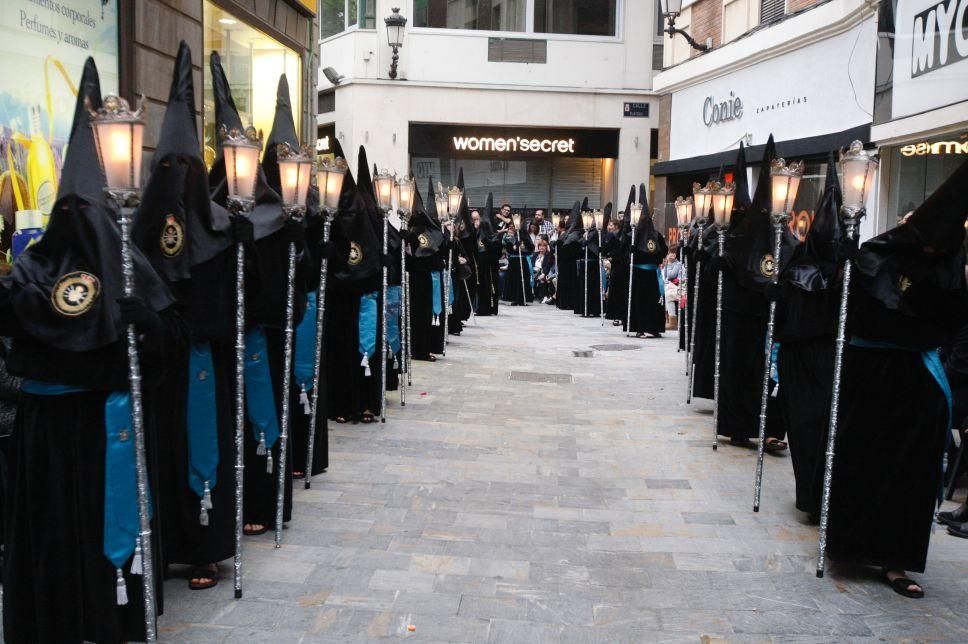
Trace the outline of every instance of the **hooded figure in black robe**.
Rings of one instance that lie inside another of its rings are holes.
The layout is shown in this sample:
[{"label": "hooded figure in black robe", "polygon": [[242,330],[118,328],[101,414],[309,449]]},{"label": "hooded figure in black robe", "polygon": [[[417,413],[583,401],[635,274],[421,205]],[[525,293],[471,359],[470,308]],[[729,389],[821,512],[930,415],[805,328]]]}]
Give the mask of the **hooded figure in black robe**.
[{"label": "hooded figure in black robe", "polygon": [[[465,322],[470,319],[473,305],[471,298],[478,288],[478,268],[476,254],[476,246],[478,231],[474,228],[467,200],[466,193],[461,200],[458,212],[454,220],[452,259],[453,271],[452,283],[454,289],[453,308],[449,323],[449,333],[460,336]],[[459,171],[457,187],[464,191],[465,185],[462,167]]]},{"label": "hooded figure in black robe", "polygon": [[[144,403],[149,406],[168,365],[167,356],[183,350],[185,324],[172,309],[173,296],[137,246],[132,249],[136,296],[124,298],[121,264],[121,241],[116,208],[107,202],[86,103],[94,110],[103,106],[95,61],[86,59],[57,198],[44,237],[19,256],[10,273],[0,281],[0,334],[14,338],[7,364],[10,373],[25,379],[10,447],[9,501],[5,523],[4,640],[11,644],[78,642],[118,643],[145,639],[142,577],[129,572],[140,559],[134,440],[129,428],[131,419],[126,336],[127,324],[134,324],[138,334]],[[144,428],[152,492],[158,488],[152,458],[165,429],[145,415]],[[153,540],[159,614],[162,604],[156,503]]]},{"label": "hooded figure in black robe", "polygon": [[[601,286],[604,280],[601,272],[603,268],[600,259],[599,231],[593,221],[591,228],[585,229],[582,223],[582,234],[579,242],[580,246],[577,262],[577,293],[574,305],[574,312],[579,315],[590,317],[599,317],[601,313],[602,297]],[[587,197],[583,204],[582,212],[587,212]]]},{"label": "hooded figure in black robe", "polygon": [[[902,224],[864,243],[853,263],[856,269],[851,286],[848,331],[833,472],[827,551],[832,560],[880,566],[892,571],[924,571],[935,505],[941,501],[942,457],[952,424],[950,389],[936,349],[949,344],[968,319],[965,286],[964,227],[968,206],[968,165],[966,161]],[[906,580],[891,585],[898,593],[920,595]]]},{"label": "hooded figure in black robe", "polygon": [[567,220],[567,228],[565,233],[560,235],[556,242],[556,264],[558,276],[556,287],[556,307],[562,310],[576,311],[576,303],[580,296],[578,277],[578,260],[584,257],[581,246],[583,227],[581,219],[581,205],[580,201],[575,201]]},{"label": "hooded figure in black robe", "polygon": [[648,334],[653,337],[659,337],[665,329],[664,286],[659,268],[669,249],[662,234],[655,228],[647,199],[645,185],[641,184],[639,188],[639,203],[642,207],[640,218],[636,223],[635,244],[631,247],[632,251],[633,273],[631,295],[631,315],[628,324],[623,324],[623,330],[633,332],[639,337]]},{"label": "hooded figure in black robe", "polygon": [[477,298],[477,304],[476,315],[481,316],[497,315],[499,299],[498,288],[498,277],[499,271],[498,264],[501,254],[500,236],[495,232],[493,202],[493,194],[489,192],[484,209],[480,213],[480,226],[476,234]]},{"label": "hooded figure in black robe", "polygon": [[[754,196],[747,209],[735,204],[740,200],[734,199],[733,220],[727,233],[725,262],[714,261],[723,271],[723,312],[722,319],[719,410],[717,434],[729,437],[734,444],[745,444],[748,439],[758,436],[765,343],[769,304],[765,292],[771,283],[774,266],[774,229],[770,219],[771,197],[770,168],[775,155],[772,135],[766,145]],[[781,261],[786,265],[797,242],[788,229],[784,228]],[[783,437],[782,416],[772,413],[767,435],[775,441]]]},{"label": "hooded figure in black robe", "polygon": [[410,258],[407,263],[410,292],[412,346],[411,351],[413,359],[435,361],[435,355],[443,352],[444,340],[442,315],[445,310],[443,296],[442,272],[445,267],[446,243],[439,223],[429,209],[435,209],[432,177],[428,187],[428,198],[426,205],[419,191],[415,187],[415,198],[406,241],[410,250]]},{"label": "hooded figure in black robe", "polygon": [[606,318],[620,323],[625,322],[628,315],[628,300],[630,245],[632,225],[631,218],[631,207],[635,200],[635,185],[630,190],[624,215],[617,234],[609,233],[606,237],[603,246],[603,251],[610,262],[610,266],[606,304]]},{"label": "hooded figure in black robe", "polygon": [[775,397],[787,431],[796,487],[796,507],[815,520],[819,518],[832,386],[835,343],[840,295],[836,249],[842,234],[839,218],[841,196],[836,163],[832,153],[828,161],[826,183],[805,242],[797,248],[782,274],[776,313],[775,341],[779,346],[776,363],[778,382]]},{"label": "hooded figure in black robe", "polygon": [[[235,253],[228,212],[210,201],[207,174],[197,138],[191,53],[186,43],[182,42],[176,59],[168,103],[148,181],[132,230],[132,238],[174,294],[189,330],[191,341],[180,353],[168,353],[166,378],[144,413],[166,427],[166,440],[159,444],[160,487],[157,493],[162,517],[163,552],[165,564],[185,564],[201,567],[229,558],[234,551],[235,517],[234,345],[235,313]],[[217,576],[211,571],[196,571],[190,574],[196,585],[211,585]]]},{"label": "hooded figure in black robe", "polygon": [[[502,244],[508,260],[508,264],[505,273],[503,300],[508,302],[513,306],[523,305],[534,301],[534,276],[531,258],[534,252],[534,245],[527,230],[516,230],[512,219],[502,239]],[[522,215],[521,223],[524,228],[524,219]]]},{"label": "hooded figure in black robe", "polygon": [[[246,255],[246,364],[246,430],[244,435],[245,463],[244,517],[246,534],[259,534],[275,526],[279,452],[278,448],[281,416],[284,351],[283,340],[286,321],[286,300],[290,243],[295,243],[299,255],[306,244],[303,224],[285,218],[277,186],[269,185],[266,168],[272,173],[276,167],[275,146],[286,139],[285,128],[278,128],[274,127],[265,148],[272,151],[258,168],[253,209],[245,215],[252,225],[251,242],[247,242]],[[210,59],[216,118],[219,127],[241,129],[242,123],[217,52],[212,52]],[[224,157],[221,148],[208,176],[215,203],[225,207],[228,192],[225,178]],[[300,288],[294,292],[294,325],[300,324],[306,308],[306,292]],[[286,467],[283,521],[288,521],[291,515],[291,467]],[[292,440],[287,443],[287,462],[291,464]],[[253,370],[263,374],[267,364],[268,377],[250,375]],[[262,409],[256,419],[254,409]]]},{"label": "hooded figure in black robe", "polygon": [[[327,295],[324,343],[326,358],[325,367],[328,386],[329,418],[338,422],[369,420],[379,411],[379,360],[369,360],[374,356],[361,354],[360,311],[364,304],[372,311],[372,304],[382,285],[382,232],[374,230],[370,210],[372,192],[368,199],[364,193],[371,190],[369,184],[363,187],[358,186],[351,172],[347,169],[339,198],[337,215],[332,227],[332,251],[328,263]],[[370,323],[367,328],[373,342],[368,350],[378,351],[378,337],[373,335],[375,330]],[[336,156],[343,157],[342,149],[337,140]],[[359,172],[369,174],[367,165],[359,166]],[[374,313],[371,317],[375,323],[377,317]]]}]

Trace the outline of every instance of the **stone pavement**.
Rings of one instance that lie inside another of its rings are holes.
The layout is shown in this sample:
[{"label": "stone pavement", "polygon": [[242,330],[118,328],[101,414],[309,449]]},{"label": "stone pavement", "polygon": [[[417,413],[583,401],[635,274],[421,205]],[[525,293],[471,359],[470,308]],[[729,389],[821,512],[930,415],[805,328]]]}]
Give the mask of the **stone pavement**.
[{"label": "stone pavement", "polygon": [[[962,592],[968,591],[968,543],[937,531],[933,539],[923,601],[903,600],[865,571],[830,571],[824,580],[814,578],[815,532],[793,508],[793,483],[789,457],[768,457],[761,513],[750,511],[755,452],[724,445],[712,452],[710,404],[684,405],[684,358],[673,339],[628,340],[617,329],[537,304],[526,309],[505,307],[498,318],[482,318],[451,343],[447,357],[435,364],[415,363],[414,386],[405,409],[392,394],[387,425],[331,425],[331,467],[309,490],[296,489],[293,521],[280,550],[272,548],[272,534],[246,540],[245,598],[233,600],[230,565],[223,565],[223,582],[214,590],[191,593],[182,579],[168,581],[160,635],[174,642],[362,642],[405,639],[424,642],[695,642],[968,641],[968,613]],[[597,346],[590,358],[572,354]]]}]

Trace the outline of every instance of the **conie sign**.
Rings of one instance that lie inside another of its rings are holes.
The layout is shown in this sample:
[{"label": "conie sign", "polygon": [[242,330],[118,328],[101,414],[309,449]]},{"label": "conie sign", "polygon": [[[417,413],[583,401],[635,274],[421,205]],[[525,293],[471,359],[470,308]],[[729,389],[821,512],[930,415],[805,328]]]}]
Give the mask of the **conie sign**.
[{"label": "conie sign", "polygon": [[717,102],[713,96],[706,96],[703,106],[703,121],[707,127],[722,122],[741,118],[743,114],[743,103],[741,99],[735,95],[733,91],[729,91],[729,99]]}]

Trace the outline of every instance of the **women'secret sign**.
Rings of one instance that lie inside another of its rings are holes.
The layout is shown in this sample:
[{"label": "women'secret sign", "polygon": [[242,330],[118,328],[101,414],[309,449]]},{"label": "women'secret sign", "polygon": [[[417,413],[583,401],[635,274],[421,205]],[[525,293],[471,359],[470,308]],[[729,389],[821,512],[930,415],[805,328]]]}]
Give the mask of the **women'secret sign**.
[{"label": "women'secret sign", "polygon": [[703,106],[703,120],[706,126],[710,127],[715,124],[722,122],[741,118],[743,114],[743,105],[742,100],[731,91],[728,99],[717,103],[712,96],[706,96]]}]

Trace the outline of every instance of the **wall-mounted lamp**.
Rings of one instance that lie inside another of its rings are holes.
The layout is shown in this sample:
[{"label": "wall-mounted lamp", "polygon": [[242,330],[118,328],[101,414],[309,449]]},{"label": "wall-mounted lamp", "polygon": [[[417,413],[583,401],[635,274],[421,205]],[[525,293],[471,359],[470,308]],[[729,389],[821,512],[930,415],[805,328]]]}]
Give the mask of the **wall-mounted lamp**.
[{"label": "wall-mounted lamp", "polygon": [[691,47],[699,51],[707,51],[710,47],[698,42],[685,31],[675,27],[675,20],[681,14],[682,6],[682,0],[661,0],[661,4],[662,16],[668,21],[668,25],[664,31],[669,34],[671,40],[678,33],[685,38]]},{"label": "wall-mounted lamp", "polygon": [[397,79],[397,69],[399,58],[398,50],[402,47],[407,19],[399,14],[399,7],[393,7],[391,15],[387,16],[384,20],[387,31],[388,44],[391,48],[393,52],[391,66],[389,72],[389,79]]}]

